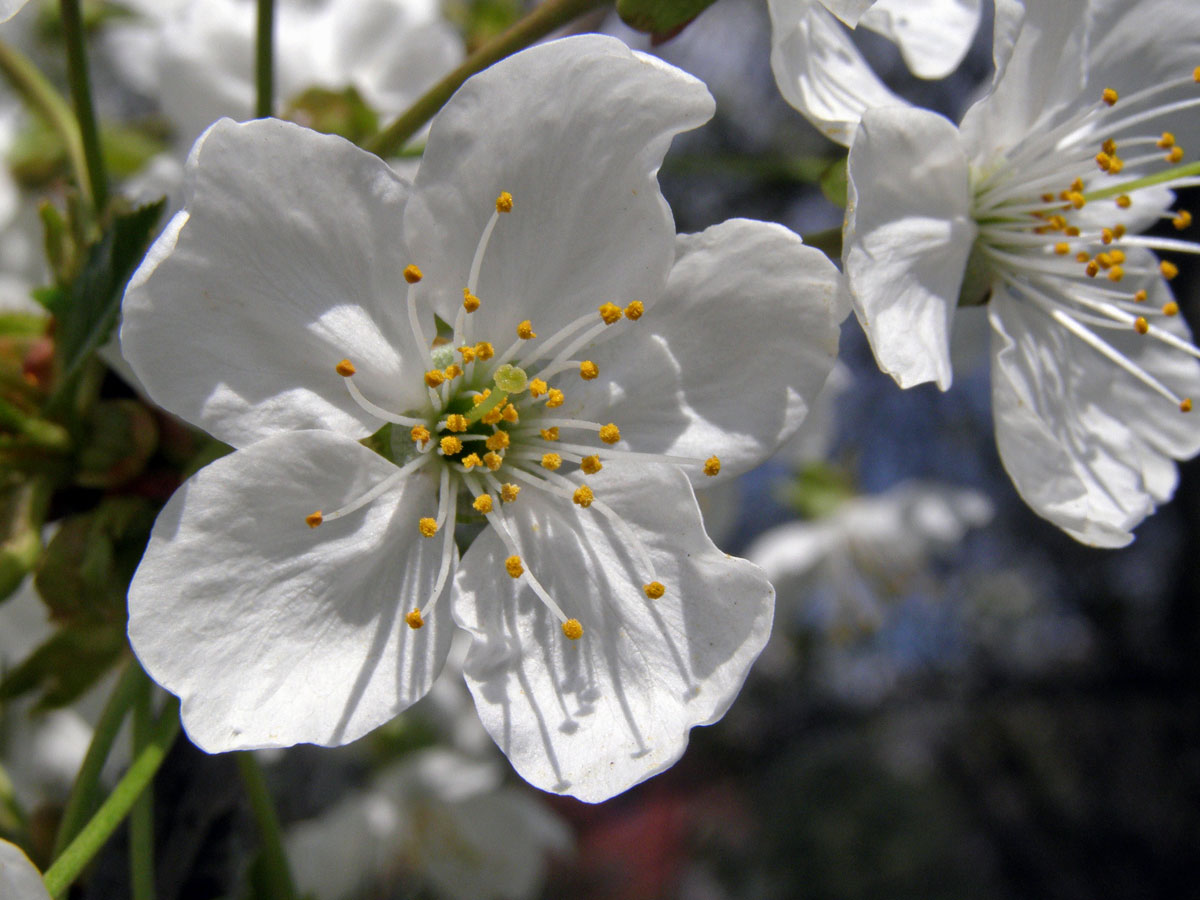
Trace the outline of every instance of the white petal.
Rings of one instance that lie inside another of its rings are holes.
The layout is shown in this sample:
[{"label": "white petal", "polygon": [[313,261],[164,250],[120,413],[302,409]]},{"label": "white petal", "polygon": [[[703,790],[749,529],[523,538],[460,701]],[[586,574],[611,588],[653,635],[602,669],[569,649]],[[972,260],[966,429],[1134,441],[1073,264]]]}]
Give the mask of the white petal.
[{"label": "white petal", "polygon": [[[836,358],[840,321],[844,315],[842,279],[833,264],[819,251],[805,246],[793,232],[773,224],[735,218],[694,235],[680,235],[665,296],[638,321],[619,324],[627,332],[605,343],[594,356],[602,375],[595,381],[567,391],[567,408],[577,402],[581,417],[619,424],[631,449],[664,452],[703,459],[715,453],[722,459],[722,474],[741,472],[764,460],[799,427],[824,384]],[[695,468],[697,481],[708,480]]]},{"label": "white petal", "polygon": [[16,15],[30,0],[0,0],[0,22],[6,21]]},{"label": "white petal", "polygon": [[933,380],[944,390],[951,384],[949,345],[950,324],[976,231],[970,216],[971,204],[968,167],[955,127],[944,118],[923,110],[896,108],[870,111],[863,120],[848,157],[850,197],[844,235],[844,265],[856,311],[881,369],[894,377],[902,388]]},{"label": "white petal", "polygon": [[440,605],[421,630],[412,631],[403,621],[404,612],[427,601],[438,569],[440,542],[419,536],[417,519],[436,514],[435,479],[419,471],[359,511],[311,530],[304,518],[319,507],[327,513],[359,497],[396,471],[396,466],[351,440],[325,431],[274,436],[212,463],[181,486],[161,513],[129,591],[129,639],[149,675],[183,700],[183,724],[194,743],[209,752],[311,743],[346,744],[395,716],[428,691],[448,652],[452,628]]},{"label": "white petal", "polygon": [[50,900],[51,896],[45,887],[40,873],[20,848],[0,838],[0,895],[8,900]]},{"label": "white petal", "polygon": [[779,90],[786,101],[798,110],[829,138],[844,145],[849,145],[859,120],[866,110],[877,107],[905,105],[904,101],[884,86],[855,47],[842,25],[821,4],[794,0],[769,0],[772,19],[772,41],[771,64]]},{"label": "white petal", "polygon": [[348,356],[358,368],[357,382],[369,398],[398,412],[425,401],[420,357],[405,317],[404,251],[401,221],[406,187],[382,161],[345,141],[275,120],[260,120],[240,125],[224,119],[206,133],[189,159],[186,206],[169,224],[131,280],[123,305],[122,350],[151,396],[157,403],[237,447],[275,432],[317,427],[363,437],[381,425],[350,398],[333,366]]},{"label": "white petal", "polygon": [[[855,27],[866,12],[877,4],[877,0],[818,0],[822,5],[850,27]],[[813,0],[805,0],[810,4]]]},{"label": "white petal", "polygon": [[713,113],[713,99],[695,78],[604,36],[582,36],[540,45],[507,58],[467,81],[433,121],[405,221],[414,259],[427,275],[421,287],[431,295],[443,317],[452,321],[461,303],[475,249],[501,190],[514,196],[513,212],[500,217],[484,260],[478,292],[483,307],[472,316],[478,335],[512,334],[518,322],[531,318],[539,332],[549,333],[605,302],[654,301],[661,293],[672,258],[674,231],[672,216],[658,188],[655,174],[674,134],[702,125]]},{"label": "white petal", "polygon": [[620,514],[655,569],[653,576],[667,588],[663,598],[649,601],[641,589],[651,576],[640,569],[638,554],[596,508],[582,509],[528,487],[505,511],[516,531],[524,563],[569,615],[583,623],[583,638],[570,642],[532,591],[506,574],[503,563],[509,552],[490,528],[478,538],[462,562],[454,607],[456,619],[475,637],[464,671],[485,727],[522,776],[538,787],[596,803],[669,767],[684,752],[690,727],[717,721],[733,700],[769,632],[774,592],[761,571],[745,561],[722,554],[705,535],[686,475],[673,467],[611,464],[587,482]]},{"label": "white petal", "polygon": [[877,0],[861,19],[860,25],[886,37],[898,46],[909,69],[918,77],[932,79],[945,77],[955,70],[971,46],[980,20],[981,0]]}]

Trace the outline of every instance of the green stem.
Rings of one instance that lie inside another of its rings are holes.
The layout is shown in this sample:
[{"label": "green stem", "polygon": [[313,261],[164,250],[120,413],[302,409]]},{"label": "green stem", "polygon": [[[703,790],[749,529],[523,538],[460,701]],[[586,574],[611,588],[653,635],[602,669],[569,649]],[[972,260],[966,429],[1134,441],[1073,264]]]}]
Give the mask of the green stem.
[{"label": "green stem", "polygon": [[294,900],[296,892],[289,868],[279,824],[263,773],[253,752],[245,751],[236,754],[239,770],[245,785],[262,842],[262,854],[265,876],[272,900]]},{"label": "green stem", "polygon": [[[133,804],[129,819],[131,890],[132,900],[155,900],[153,798],[153,786],[151,782]],[[151,696],[152,688],[147,679],[139,691],[133,707],[133,754],[135,758],[149,745],[152,737]]]},{"label": "green stem", "polygon": [[79,185],[90,184],[82,136],[77,122],[69,104],[58,92],[29,59],[7,43],[0,41],[0,71],[33,112],[40,115],[62,141],[68,161]]},{"label": "green stem", "polygon": [[68,81],[81,137],[88,176],[86,184],[82,184],[96,214],[101,213],[107,204],[107,187],[98,129],[92,101],[85,44],[85,38],[79,0],[61,0],[61,15],[67,52]]},{"label": "green stem", "polygon": [[56,858],[76,836],[96,804],[100,774],[119,729],[143,685],[148,681],[137,661],[130,660],[118,681],[96,725],[92,739],[68,799],[55,841],[53,854]]},{"label": "green stem", "polygon": [[1200,174],[1200,160],[1168,169],[1134,180],[1118,184],[1087,193],[1084,197],[1087,202],[1105,199],[1132,192],[1142,188],[1170,182],[1182,178],[1194,177]]},{"label": "green stem", "polygon": [[431,88],[407,110],[365,145],[368,150],[384,157],[393,155],[440,109],[467,78],[509,55],[532,44],[548,34],[586,13],[609,4],[612,0],[547,0],[529,14],[470,55],[463,63]]},{"label": "green stem", "polygon": [[255,60],[256,84],[256,99],[255,116],[261,118],[270,117],[273,113],[273,31],[274,9],[273,0],[258,0],[257,7],[256,55]]},{"label": "green stem", "polygon": [[45,873],[43,878],[46,889],[54,897],[61,898],[129,812],[135,801],[151,782],[179,731],[179,701],[172,696],[154,726],[149,743],[137,756],[126,773],[94,816]]}]

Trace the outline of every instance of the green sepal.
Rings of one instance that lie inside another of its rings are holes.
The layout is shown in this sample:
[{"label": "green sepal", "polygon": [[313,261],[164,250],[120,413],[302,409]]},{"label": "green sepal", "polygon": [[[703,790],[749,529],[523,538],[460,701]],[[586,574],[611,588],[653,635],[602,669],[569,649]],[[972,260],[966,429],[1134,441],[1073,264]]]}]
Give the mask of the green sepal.
[{"label": "green sepal", "polygon": [[828,166],[821,175],[818,183],[825,197],[832,203],[843,209],[848,205],[848,172],[845,158],[840,158],[835,162]]},{"label": "green sepal", "polygon": [[617,0],[617,10],[622,20],[628,25],[636,30],[662,38],[673,36],[712,4],[716,0]]}]

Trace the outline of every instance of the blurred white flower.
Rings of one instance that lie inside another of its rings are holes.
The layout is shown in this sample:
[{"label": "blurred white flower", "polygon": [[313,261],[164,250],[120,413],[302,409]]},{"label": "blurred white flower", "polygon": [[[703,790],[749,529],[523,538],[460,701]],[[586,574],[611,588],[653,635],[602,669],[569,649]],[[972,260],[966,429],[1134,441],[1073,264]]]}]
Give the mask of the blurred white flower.
[{"label": "blurred white flower", "polygon": [[0,838],[0,896],[6,900],[51,900],[49,892],[45,888],[41,875],[21,849]]}]

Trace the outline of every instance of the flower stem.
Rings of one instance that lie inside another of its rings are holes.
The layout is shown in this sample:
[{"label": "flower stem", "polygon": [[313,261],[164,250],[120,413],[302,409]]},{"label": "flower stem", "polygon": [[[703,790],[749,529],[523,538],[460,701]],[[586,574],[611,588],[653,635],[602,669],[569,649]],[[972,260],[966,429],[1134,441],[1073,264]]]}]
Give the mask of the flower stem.
[{"label": "flower stem", "polygon": [[69,163],[79,185],[89,185],[89,176],[80,129],[69,104],[26,56],[4,41],[0,41],[0,72],[9,82],[31,110],[40,115],[61,140]]},{"label": "flower stem", "polygon": [[256,55],[255,59],[256,87],[256,98],[255,115],[260,118],[269,117],[273,112],[273,44],[274,10],[273,0],[257,0]]},{"label": "flower stem", "polygon": [[129,812],[137,798],[150,783],[179,731],[179,700],[172,696],[154,725],[148,743],[133,761],[128,770],[94,816],[43,875],[45,887],[52,897],[61,897]]},{"label": "flower stem", "polygon": [[294,900],[296,893],[284,848],[279,824],[263,773],[253,752],[245,751],[236,754],[240,774],[245,785],[262,842],[263,868],[271,900]]},{"label": "flower stem", "polygon": [[[153,787],[151,782],[137,799],[130,813],[129,826],[129,842],[132,900],[155,900],[153,796]],[[133,707],[133,754],[135,758],[149,745],[152,735],[151,698],[151,684],[147,679],[140,685]]]},{"label": "flower stem", "polygon": [[547,0],[526,16],[473,53],[459,66],[431,88],[408,109],[365,145],[366,149],[384,157],[396,154],[403,146],[448,100],[467,78],[509,55],[532,44],[553,31],[586,13],[607,5],[612,0]]},{"label": "flower stem", "polygon": [[79,0],[61,0],[61,17],[67,51],[68,80],[83,147],[83,152],[87,173],[87,181],[80,184],[91,201],[92,209],[98,214],[105,208],[107,201],[107,187],[98,129],[92,101],[82,19]]},{"label": "flower stem", "polygon": [[1083,196],[1087,202],[1105,199],[1132,192],[1142,188],[1170,182],[1179,179],[1193,177],[1200,175],[1200,160],[1168,169],[1131,181],[1125,182],[1087,193]]}]

